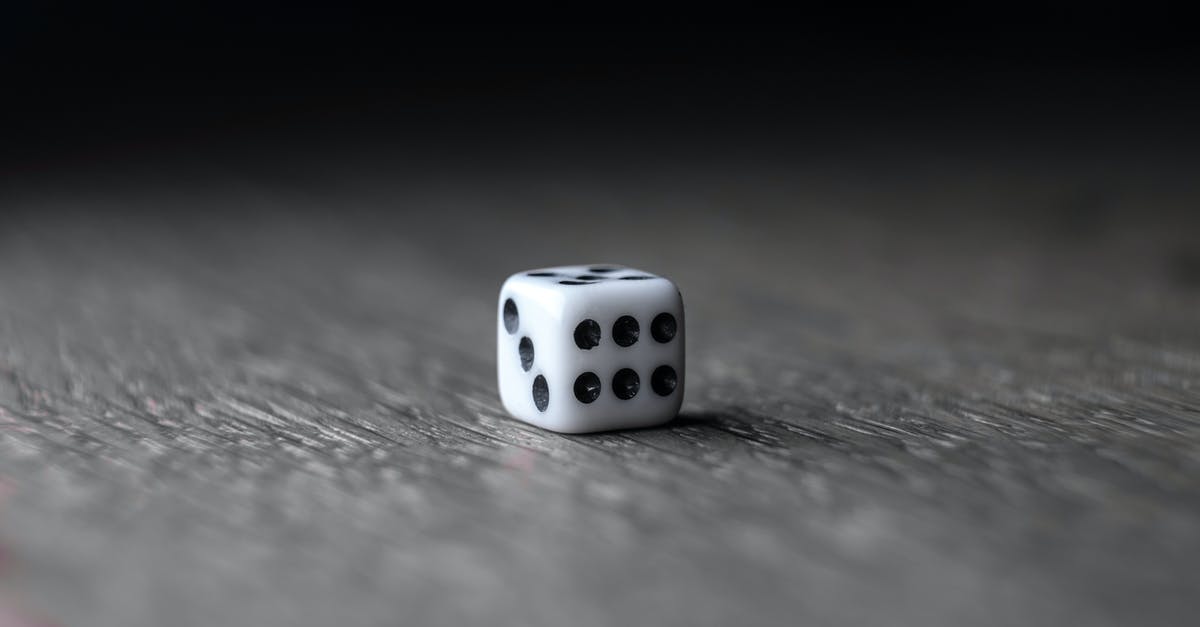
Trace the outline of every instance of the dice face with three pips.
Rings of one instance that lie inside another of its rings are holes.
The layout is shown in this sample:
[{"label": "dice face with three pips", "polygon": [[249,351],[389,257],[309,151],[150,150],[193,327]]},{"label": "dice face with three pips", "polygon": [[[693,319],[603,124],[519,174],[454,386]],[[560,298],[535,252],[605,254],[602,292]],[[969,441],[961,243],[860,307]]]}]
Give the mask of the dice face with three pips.
[{"label": "dice face with three pips", "polygon": [[684,366],[684,319],[682,299],[676,285],[665,278],[611,263],[538,269],[514,274],[501,287],[498,310],[498,381],[502,402],[509,413],[526,422],[558,432],[579,433],[651,426],[668,422],[678,413],[683,398]]}]

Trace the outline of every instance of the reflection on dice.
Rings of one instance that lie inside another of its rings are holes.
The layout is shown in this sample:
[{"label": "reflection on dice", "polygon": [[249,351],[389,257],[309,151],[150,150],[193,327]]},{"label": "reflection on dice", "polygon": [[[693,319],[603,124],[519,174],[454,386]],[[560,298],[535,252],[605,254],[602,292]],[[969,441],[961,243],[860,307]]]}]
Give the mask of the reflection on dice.
[{"label": "reflection on dice", "polygon": [[498,311],[498,378],[502,403],[512,416],[544,428],[568,434],[651,426],[664,423],[675,417],[682,403],[684,375],[684,318],[681,294],[671,281],[639,270],[604,264],[539,269],[511,275],[501,287]]}]

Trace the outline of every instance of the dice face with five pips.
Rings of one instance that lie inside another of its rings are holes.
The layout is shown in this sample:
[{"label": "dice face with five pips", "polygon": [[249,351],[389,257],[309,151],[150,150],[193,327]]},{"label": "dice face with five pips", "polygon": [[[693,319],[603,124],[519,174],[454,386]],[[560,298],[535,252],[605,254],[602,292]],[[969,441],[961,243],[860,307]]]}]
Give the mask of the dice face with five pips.
[{"label": "dice face with five pips", "polygon": [[674,283],[662,277],[634,269],[608,264],[540,268],[511,275],[501,287],[498,309],[498,381],[502,401],[509,414],[535,425],[566,434],[651,426],[667,422],[677,414],[682,403],[684,375],[684,315],[681,295]]}]

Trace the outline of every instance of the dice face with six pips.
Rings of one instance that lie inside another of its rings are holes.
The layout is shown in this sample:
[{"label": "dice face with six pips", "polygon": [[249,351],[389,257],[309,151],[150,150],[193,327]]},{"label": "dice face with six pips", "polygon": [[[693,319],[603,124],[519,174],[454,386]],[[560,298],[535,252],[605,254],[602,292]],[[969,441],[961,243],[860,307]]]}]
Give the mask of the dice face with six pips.
[{"label": "dice face with six pips", "polygon": [[534,425],[567,434],[650,426],[665,423],[677,414],[682,402],[684,375],[684,320],[682,298],[676,286],[665,278],[634,269],[608,264],[542,268],[511,275],[501,287],[498,309],[498,382],[502,401],[509,414]]}]

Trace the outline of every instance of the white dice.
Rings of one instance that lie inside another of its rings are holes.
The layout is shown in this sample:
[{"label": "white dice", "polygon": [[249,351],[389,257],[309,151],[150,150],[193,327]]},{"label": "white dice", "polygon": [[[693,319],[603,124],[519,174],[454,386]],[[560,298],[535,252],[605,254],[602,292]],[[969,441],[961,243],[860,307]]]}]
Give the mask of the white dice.
[{"label": "white dice", "polygon": [[682,403],[684,383],[684,320],[682,298],[676,286],[667,279],[638,270],[606,264],[538,269],[514,274],[505,281],[499,295],[497,368],[501,399],[506,410],[516,418],[556,432],[577,433],[651,426],[664,423],[676,416]]}]

